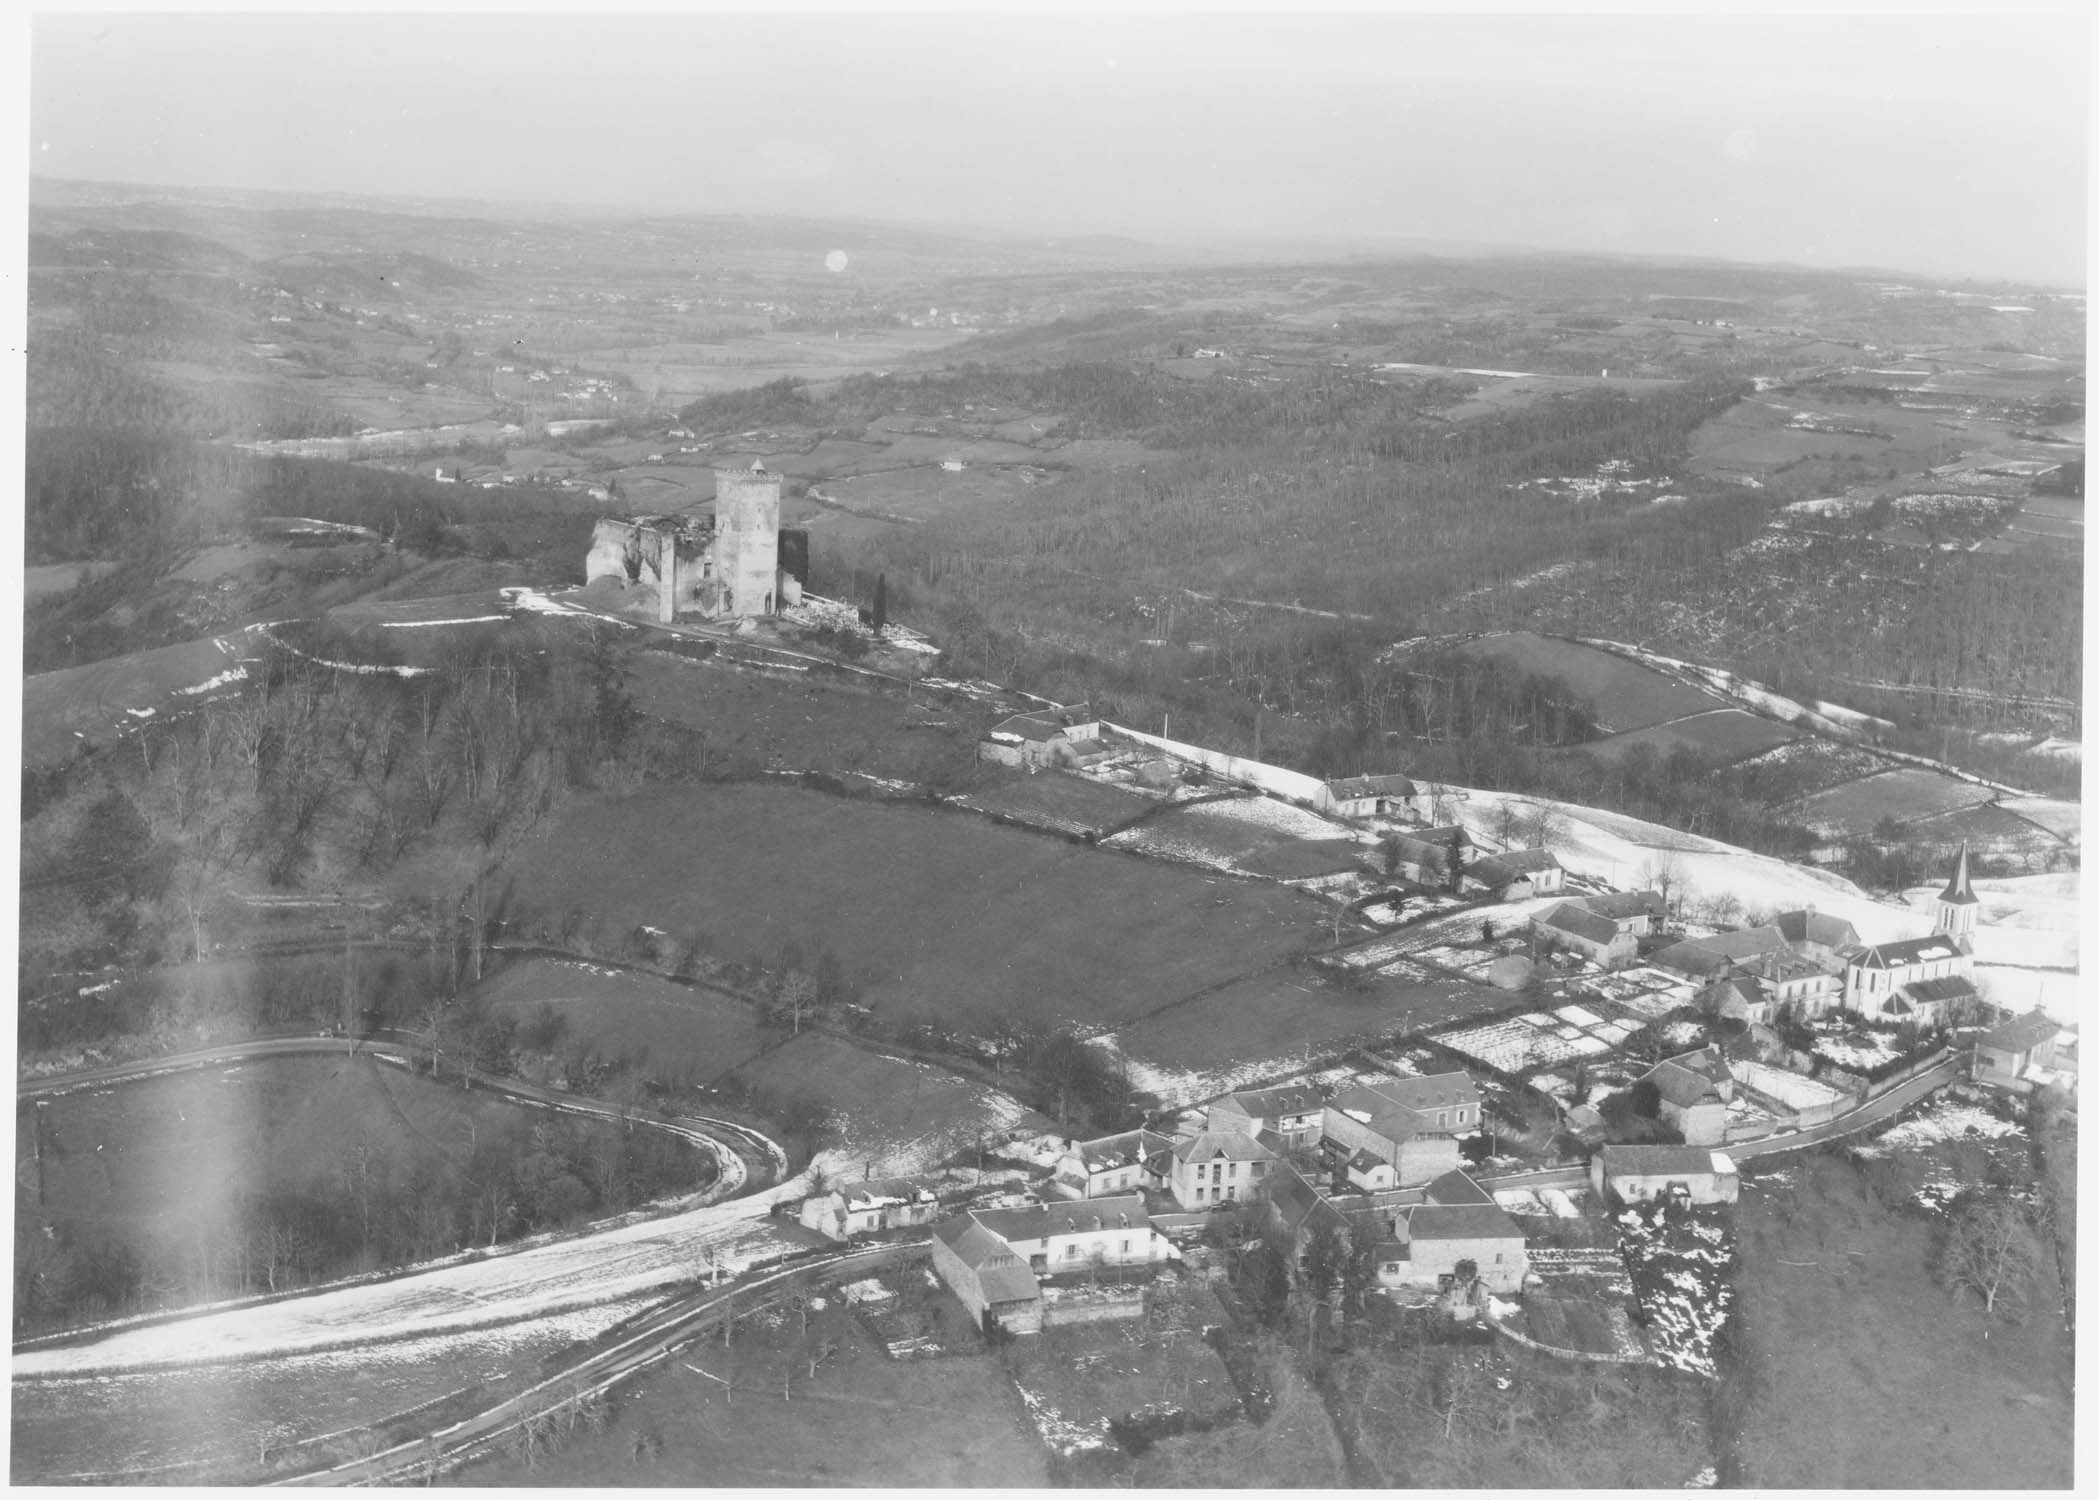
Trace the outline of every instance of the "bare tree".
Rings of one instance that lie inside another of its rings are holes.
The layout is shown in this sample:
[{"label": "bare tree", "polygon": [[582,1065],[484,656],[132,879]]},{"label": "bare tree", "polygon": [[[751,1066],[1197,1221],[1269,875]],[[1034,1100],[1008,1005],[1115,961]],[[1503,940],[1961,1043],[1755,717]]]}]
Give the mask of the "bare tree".
[{"label": "bare tree", "polygon": [[1955,1296],[1971,1291],[1981,1298],[1985,1313],[2014,1315],[2025,1306],[2040,1268],[2039,1246],[2022,1208],[2008,1199],[1994,1195],[1975,1199],[1962,1208],[1951,1225],[1940,1255],[1940,1275]]}]

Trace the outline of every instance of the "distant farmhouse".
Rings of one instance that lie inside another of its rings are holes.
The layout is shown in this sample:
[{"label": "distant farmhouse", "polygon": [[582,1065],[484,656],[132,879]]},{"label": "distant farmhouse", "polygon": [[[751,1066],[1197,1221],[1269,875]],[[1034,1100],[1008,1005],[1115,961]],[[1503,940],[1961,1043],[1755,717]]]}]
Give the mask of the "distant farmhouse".
[{"label": "distant farmhouse", "polygon": [[1051,708],[1010,716],[990,729],[978,746],[979,760],[1029,769],[1084,767],[1113,753],[1113,749],[1102,737],[1103,725],[1082,709]]},{"label": "distant farmhouse", "polygon": [[1407,818],[1428,816],[1433,797],[1404,775],[1359,776],[1325,783],[1320,810],[1341,818]]},{"label": "distant farmhouse", "polygon": [[710,620],[773,614],[800,602],[808,577],[808,531],[779,525],[781,478],[755,460],[748,470],[716,470],[716,497],[714,514],[602,518],[595,527],[585,567],[586,583],[608,578],[655,588],[658,598],[657,620],[668,624],[685,615]]}]

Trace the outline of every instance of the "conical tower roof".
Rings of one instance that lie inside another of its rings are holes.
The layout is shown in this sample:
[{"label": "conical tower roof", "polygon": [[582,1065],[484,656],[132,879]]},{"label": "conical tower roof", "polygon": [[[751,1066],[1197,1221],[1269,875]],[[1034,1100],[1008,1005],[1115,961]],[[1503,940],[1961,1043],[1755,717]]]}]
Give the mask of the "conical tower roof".
[{"label": "conical tower roof", "polygon": [[1941,892],[1938,899],[1942,904],[1957,905],[1977,904],[1980,900],[1973,892],[1970,885],[1968,862],[1968,845],[1964,840],[1955,870],[1947,885]]}]

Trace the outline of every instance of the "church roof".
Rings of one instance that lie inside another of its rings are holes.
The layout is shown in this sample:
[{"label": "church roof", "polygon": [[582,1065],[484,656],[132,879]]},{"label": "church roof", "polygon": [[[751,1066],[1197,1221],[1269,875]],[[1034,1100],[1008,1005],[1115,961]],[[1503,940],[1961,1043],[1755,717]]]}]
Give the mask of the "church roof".
[{"label": "church roof", "polygon": [[1978,904],[1979,899],[1973,892],[1970,884],[1968,864],[1968,846],[1964,840],[1955,869],[1948,883],[1938,897],[1939,903],[1954,905]]}]

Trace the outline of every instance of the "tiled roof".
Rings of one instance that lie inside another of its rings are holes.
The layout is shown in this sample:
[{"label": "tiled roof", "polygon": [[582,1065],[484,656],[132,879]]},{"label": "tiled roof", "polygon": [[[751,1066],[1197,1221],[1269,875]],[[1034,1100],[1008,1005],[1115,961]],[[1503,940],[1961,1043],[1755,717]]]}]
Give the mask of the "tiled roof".
[{"label": "tiled roof", "polygon": [[1077,1144],[1076,1149],[1086,1167],[1092,1171],[1112,1170],[1122,1166],[1139,1164],[1151,1156],[1171,1146],[1170,1137],[1145,1129],[1138,1129]]},{"label": "tiled roof", "polygon": [[1665,906],[1659,892],[1649,890],[1634,892],[1609,892],[1582,898],[1583,904],[1589,911],[1616,920],[1621,920],[1642,915],[1661,916]]},{"label": "tiled roof", "polygon": [[1803,909],[1779,914],[1773,921],[1790,944],[1813,942],[1835,950],[1855,945],[1859,941],[1857,931],[1848,921]]},{"label": "tiled roof", "polygon": [[1495,1200],[1488,1192],[1459,1169],[1453,1169],[1429,1183],[1425,1190],[1426,1201],[1443,1206],[1455,1206],[1469,1204],[1493,1204]]},{"label": "tiled roof", "polygon": [[1731,1163],[1723,1166],[1724,1158],[1716,1160],[1716,1153],[1700,1147],[1660,1145],[1607,1145],[1598,1150],[1606,1178],[1622,1175],[1657,1176],[1681,1176],[1731,1170]]},{"label": "tiled roof", "polygon": [[1032,1302],[1040,1296],[1039,1284],[1030,1267],[1016,1263],[976,1267],[978,1284],[986,1303],[991,1306],[1020,1302]]},{"label": "tiled roof", "polygon": [[1406,1219],[1411,1239],[1524,1239],[1523,1231],[1508,1214],[1491,1202],[1484,1204],[1445,1205],[1426,1203],[1407,1211]]},{"label": "tiled roof", "polygon": [[1577,903],[1571,901],[1562,903],[1536,919],[1540,926],[1594,942],[1607,943],[1619,935],[1619,928],[1609,918],[1593,913]]},{"label": "tiled roof", "polygon": [[1327,782],[1328,793],[1337,800],[1358,800],[1375,797],[1412,797],[1418,794],[1415,784],[1404,775],[1391,774],[1387,775],[1366,775]]},{"label": "tiled roof", "polygon": [[1878,944],[1864,948],[1853,960],[1859,967],[1874,969],[1891,969],[1925,961],[1958,957],[1961,952],[1950,937],[1940,934],[1933,934],[1925,937]]},{"label": "tiled roof", "polygon": [[1206,1131],[1176,1142],[1172,1148],[1172,1154],[1177,1161],[1201,1163],[1219,1159],[1234,1161],[1264,1161],[1273,1159],[1276,1154],[1251,1137],[1236,1131]]},{"label": "tiled roof", "polygon": [[1979,1039],[1979,1044],[1997,1050],[2018,1052],[2029,1051],[2052,1038],[2062,1030],[2061,1024],[2037,1009],[2025,1015],[2012,1018],[2001,1023]]},{"label": "tiled roof", "polygon": [[1031,1241],[1116,1226],[1126,1220],[1130,1228],[1149,1228],[1151,1222],[1141,1195],[1131,1194],[1015,1209],[977,1210],[970,1214],[980,1225],[1008,1241]]},{"label": "tiled roof", "polygon": [[1978,992],[1970,981],[1959,976],[1945,976],[1937,978],[1910,982],[1901,988],[1913,1001],[1938,1004],[1974,997]]},{"label": "tiled roof", "polygon": [[1251,1117],[1271,1121],[1283,1116],[1319,1113],[1324,1102],[1317,1089],[1307,1086],[1284,1086],[1264,1090],[1236,1092],[1229,1096],[1229,1101]]}]

